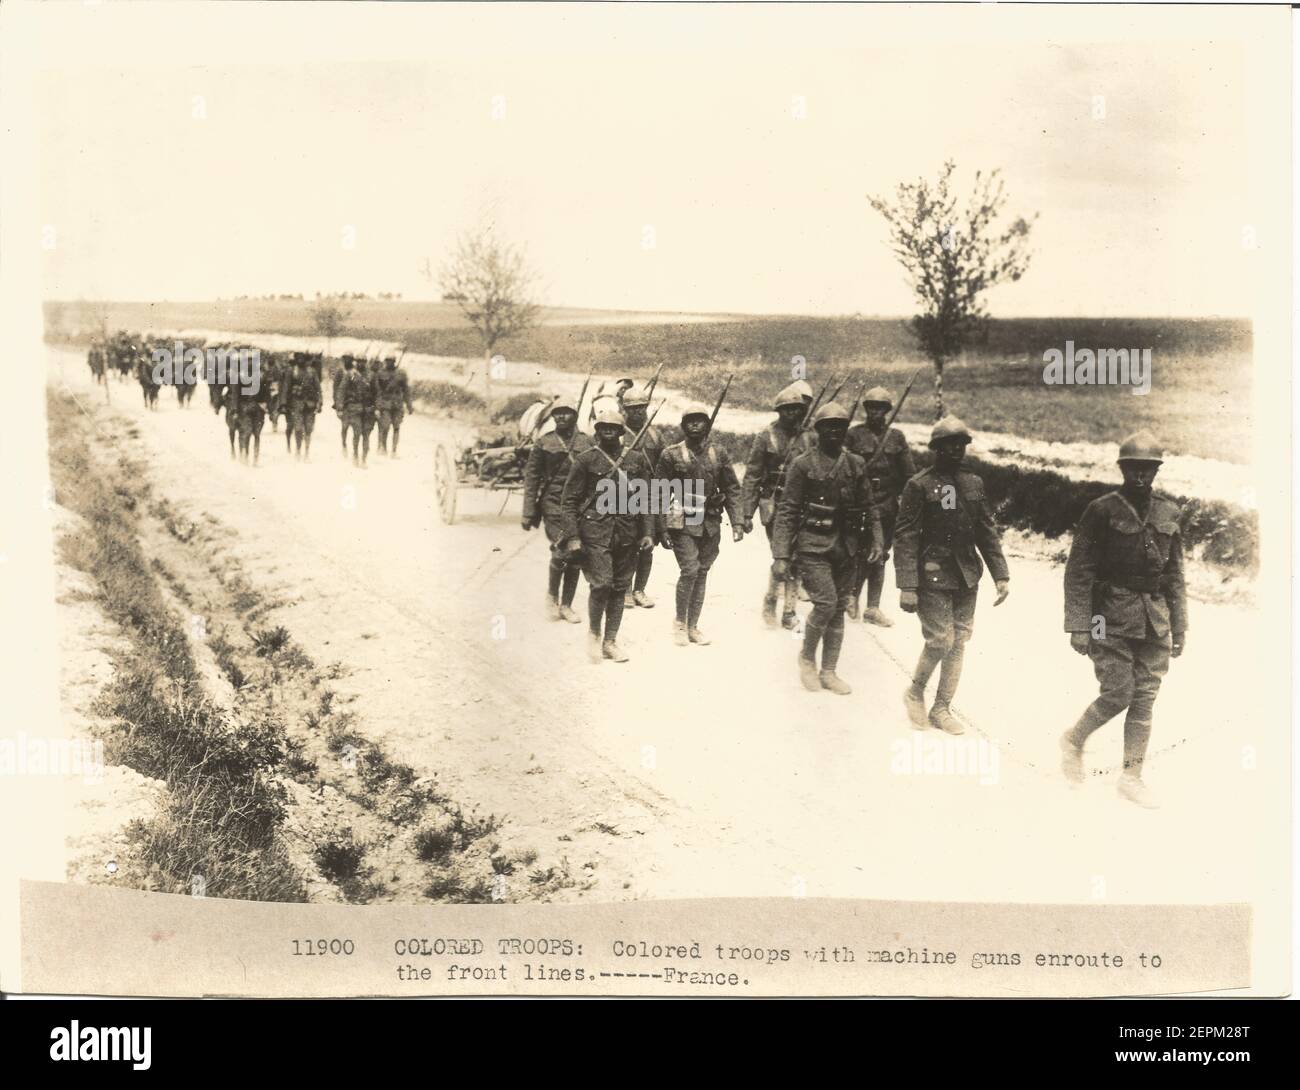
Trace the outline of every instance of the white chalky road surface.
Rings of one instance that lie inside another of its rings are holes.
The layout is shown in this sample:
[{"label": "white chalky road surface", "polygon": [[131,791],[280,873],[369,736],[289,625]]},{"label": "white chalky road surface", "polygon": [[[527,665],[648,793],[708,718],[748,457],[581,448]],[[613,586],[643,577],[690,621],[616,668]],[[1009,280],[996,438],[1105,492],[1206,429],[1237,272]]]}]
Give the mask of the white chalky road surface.
[{"label": "white chalky road surface", "polygon": [[[1148,778],[1165,805],[1147,812],[1119,799],[1113,786],[1122,743],[1119,720],[1093,736],[1089,763],[1108,772],[1068,790],[1058,772],[1057,739],[1096,692],[1090,665],[1071,651],[1061,627],[1061,568],[1012,555],[1012,597],[996,610],[986,576],[956,708],[975,728],[962,740],[910,729],[899,698],[920,645],[918,622],[899,611],[891,573],[885,603],[898,625],[887,632],[850,621],[839,673],[855,687],[852,697],[805,693],[798,682],[792,634],[764,628],[758,615],[769,557],[762,532],[736,546],[725,536],[701,622],[713,646],[678,648],[670,640],[674,558],[658,549],[650,589],[658,607],[626,612],[621,639],[632,661],[591,666],[585,658],[585,627],[548,621],[543,611],[547,556],[544,534],[520,531],[518,495],[499,516],[502,495],[462,489],[455,525],[443,525],[434,504],[433,459],[439,441],[457,451],[463,434],[423,412],[406,421],[398,460],[372,453],[369,469],[355,470],[340,457],[336,419],[328,407],[319,419],[310,464],[295,463],[267,425],[258,469],[229,460],[224,423],[213,416],[203,387],[185,412],[166,388],[157,413],[143,410],[138,385],[113,383],[110,421],[136,420],[150,449],[155,487],[194,516],[207,511],[234,531],[229,558],[263,592],[286,601],[266,622],[284,624],[318,664],[341,660],[352,672],[334,687],[358,693],[359,727],[424,775],[435,771],[460,800],[509,817],[510,838],[597,864],[590,899],[792,895],[974,901],[1255,902],[1284,877],[1285,846],[1260,831],[1281,828],[1284,812],[1265,808],[1284,796],[1289,764],[1284,726],[1255,722],[1249,695],[1263,684],[1255,612],[1193,602],[1188,651],[1174,663],[1158,701]],[[50,375],[98,415],[105,395],[91,384],[83,354],[51,349]],[[968,770],[941,771],[944,758],[968,760]],[[585,582],[575,604],[585,621]]]}]

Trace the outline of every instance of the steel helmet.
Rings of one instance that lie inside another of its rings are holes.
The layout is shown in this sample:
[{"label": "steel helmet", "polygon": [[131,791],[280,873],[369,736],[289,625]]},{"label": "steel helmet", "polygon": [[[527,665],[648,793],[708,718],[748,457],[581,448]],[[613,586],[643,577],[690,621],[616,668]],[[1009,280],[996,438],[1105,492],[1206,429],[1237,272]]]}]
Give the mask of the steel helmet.
[{"label": "steel helmet", "polygon": [[873,404],[882,405],[892,408],[893,404],[892,399],[888,391],[884,387],[877,386],[867,391],[863,397],[862,404],[865,406]]},{"label": "steel helmet", "polygon": [[710,417],[710,412],[700,409],[686,410],[682,415],[681,420],[683,424],[689,419],[698,417],[707,421]]},{"label": "steel helmet", "polygon": [[1141,431],[1128,437],[1120,446],[1118,461],[1134,461],[1151,462],[1159,464],[1163,462],[1163,451],[1159,442],[1149,431]]},{"label": "steel helmet", "polygon": [[549,413],[552,415],[557,412],[562,411],[568,411],[576,414],[578,410],[573,400],[567,396],[562,395],[555,398],[550,405]]},{"label": "steel helmet", "polygon": [[792,383],[791,386],[801,398],[811,401],[814,397],[813,389],[807,381],[800,379]]},{"label": "steel helmet", "polygon": [[623,405],[628,408],[648,406],[650,399],[649,395],[644,388],[631,387],[624,394],[622,400]]},{"label": "steel helmet", "polygon": [[813,420],[814,426],[830,421],[839,421],[847,424],[849,420],[849,414],[842,406],[834,401],[820,407],[815,414]]},{"label": "steel helmet", "polygon": [[964,423],[954,415],[949,414],[940,419],[933,427],[928,446],[933,447],[938,443],[946,439],[957,437],[963,438],[967,444],[972,441],[972,435]]},{"label": "steel helmet", "polygon": [[786,406],[804,407],[803,396],[798,387],[799,383],[793,383],[782,389],[775,397],[773,407],[775,411]]},{"label": "steel helmet", "polygon": [[597,426],[603,424],[624,427],[625,423],[622,413],[612,406],[604,406],[595,413],[593,424]]}]

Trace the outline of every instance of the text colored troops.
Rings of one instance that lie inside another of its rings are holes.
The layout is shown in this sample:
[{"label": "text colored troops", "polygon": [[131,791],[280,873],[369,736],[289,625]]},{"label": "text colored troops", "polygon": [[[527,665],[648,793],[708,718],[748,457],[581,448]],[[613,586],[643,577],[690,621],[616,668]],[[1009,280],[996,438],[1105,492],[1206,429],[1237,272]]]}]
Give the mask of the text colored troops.
[{"label": "text colored troops", "polygon": [[1123,772],[1118,785],[1121,796],[1146,807],[1157,805],[1141,776],[1151,731],[1153,704],[1171,658],[1183,653],[1187,628],[1187,608],[1178,506],[1170,499],[1152,494],[1152,485],[1164,455],[1151,433],[1140,432],[1125,440],[1118,454],[1123,486],[1096,499],[1085,510],[1076,529],[1065,572],[1065,628],[1076,651],[1091,657],[1101,692],[1061,741],[1064,774],[1074,783],[1083,781],[1082,749],[1090,734],[1124,711]]},{"label": "text colored troops", "polygon": [[961,673],[965,645],[972,634],[979,580],[984,572],[980,557],[985,561],[998,589],[994,605],[1002,604],[1009,592],[1009,572],[981,478],[960,468],[972,435],[962,422],[950,414],[933,425],[929,446],[934,452],[934,465],[912,477],[903,488],[895,530],[895,568],[902,610],[918,613],[925,643],[904,700],[910,720],[917,728],[926,726],[924,689],[937,666],[941,670],[935,701],[929,713],[929,723],[951,734],[963,734],[963,725],[950,711]]},{"label": "text colored troops", "polygon": [[[812,397],[812,390],[805,382],[795,382],[777,393],[773,406],[779,418],[754,437],[746,463],[742,491],[741,512],[744,531],[752,532],[754,515],[757,511],[771,545],[773,538],[775,510],[782,491],[787,467],[792,458],[816,445],[809,432],[801,432],[801,426]],[[782,622],[786,628],[793,628],[796,621],[797,586],[793,570],[780,579],[770,571],[763,603],[763,618],[770,625],[775,625],[778,591],[784,590]]]},{"label": "text colored troops", "polygon": [[[650,398],[647,389],[627,388],[622,399],[625,422],[624,444],[632,443],[645,424]],[[653,566],[654,553],[653,549],[638,553],[636,569],[631,593],[627,597],[625,605],[652,608],[655,603],[645,592]],[[661,432],[654,425],[650,425],[641,436],[638,447],[651,467],[657,466],[665,445]]]},{"label": "text colored troops", "polygon": [[855,620],[859,614],[861,592],[865,582],[867,590],[867,607],[862,616],[867,623],[888,627],[893,623],[880,608],[886,567],[892,545],[899,503],[903,487],[916,472],[909,446],[901,431],[888,425],[888,416],[893,404],[889,391],[876,386],[865,394],[862,403],[866,423],[850,428],[846,442],[848,449],[865,458],[884,538],[884,556],[876,563],[867,565],[865,554],[860,554],[860,561],[848,615]]},{"label": "text colored troops", "polygon": [[[797,558],[800,576],[813,604],[798,657],[800,676],[805,688],[848,695],[852,688],[835,674],[844,636],[844,615],[852,595],[859,550],[866,549],[868,563],[876,563],[883,554],[883,537],[863,458],[844,448],[850,415],[834,401],[818,409],[814,418],[817,447],[793,459],[776,512],[772,546],[774,575],[784,579],[792,559]],[[821,648],[820,670],[816,659],[819,643]]]},{"label": "text colored troops", "polygon": [[708,573],[720,550],[721,516],[724,509],[732,528],[733,541],[740,542],[744,532],[739,514],[740,484],[728,459],[719,456],[709,441],[711,428],[710,414],[700,410],[684,413],[681,424],[685,439],[664,449],[657,462],[654,474],[657,490],[671,489],[673,500],[669,511],[658,511],[655,517],[656,534],[662,545],[672,550],[680,567],[675,596],[674,640],[678,645],[710,643],[698,626],[705,596]]},{"label": "text colored troops", "polygon": [[[397,356],[387,356],[383,362],[383,368],[376,374],[376,401],[378,421],[378,441],[381,452],[396,457],[404,412],[409,414],[414,412],[410,391],[410,383],[406,371],[399,366]],[[390,430],[392,437],[391,453],[387,442]]]},{"label": "text colored troops", "polygon": [[553,618],[579,624],[580,618],[572,608],[581,568],[581,554],[564,550],[564,527],[561,501],[573,458],[594,446],[593,439],[576,429],[578,414],[577,407],[565,398],[556,398],[549,411],[555,429],[542,435],[533,444],[525,470],[521,526],[530,531],[542,523],[551,546],[551,555],[548,567],[547,609]]},{"label": "text colored troops", "polygon": [[[618,504],[608,502],[609,494],[629,496],[628,481],[639,479],[648,483],[652,472],[642,452],[623,449],[624,421],[621,414],[608,405],[595,415],[596,445],[574,456],[561,498],[564,548],[569,553],[581,552],[583,571],[589,585],[589,658],[598,664],[602,657],[624,663],[628,657],[616,642],[625,606],[625,595],[633,580],[638,551],[653,547],[653,522],[646,503],[639,514],[620,509]],[[604,478],[615,480],[618,487],[598,496]]]},{"label": "text colored troops", "polygon": [[316,415],[322,410],[323,400],[320,380],[314,368],[303,353],[294,352],[292,356],[291,371],[282,379],[279,410],[286,415],[286,446],[293,442],[295,459],[303,460],[309,456],[311,439]]}]

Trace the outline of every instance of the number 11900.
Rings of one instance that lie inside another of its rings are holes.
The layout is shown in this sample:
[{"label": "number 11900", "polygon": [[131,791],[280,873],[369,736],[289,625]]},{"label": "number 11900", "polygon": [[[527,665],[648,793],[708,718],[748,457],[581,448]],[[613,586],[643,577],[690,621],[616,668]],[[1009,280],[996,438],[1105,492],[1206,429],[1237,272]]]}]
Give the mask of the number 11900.
[{"label": "number 11900", "polygon": [[292,939],[294,956],[351,956],[355,949],[353,940],[347,939]]}]

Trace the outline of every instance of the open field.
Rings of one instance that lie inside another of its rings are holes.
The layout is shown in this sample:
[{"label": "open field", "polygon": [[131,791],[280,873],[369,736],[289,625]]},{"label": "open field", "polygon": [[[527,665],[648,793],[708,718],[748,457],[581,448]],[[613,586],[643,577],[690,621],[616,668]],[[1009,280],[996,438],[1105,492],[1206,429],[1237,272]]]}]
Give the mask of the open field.
[{"label": "open field", "polygon": [[[947,367],[944,378],[946,405],[974,428],[1054,442],[1110,443],[1139,428],[1150,428],[1175,452],[1237,463],[1254,461],[1250,402],[1255,379],[1250,323],[1231,319],[1049,319],[992,320],[983,341]],[[546,323],[498,348],[507,358],[565,370],[646,377],[665,359],[664,383],[706,401],[715,396],[721,373],[737,372],[727,403],[738,408],[766,409],[775,390],[789,381],[792,359],[802,356],[815,380],[831,372],[850,375],[849,391],[865,380],[898,390],[918,366],[924,369],[900,420],[919,424],[933,419],[932,370],[918,355],[901,320],[890,318],[850,318],[644,315],[559,309],[548,312]],[[95,327],[94,315],[104,313],[112,329],[222,329],[291,335],[311,333],[307,302],[232,301],[209,303],[47,303],[47,326],[51,340],[74,338]],[[357,339],[405,343],[411,352],[443,357],[480,358],[482,346],[452,305],[439,303],[356,301],[346,334]],[[1136,395],[1127,387],[1045,385],[1042,380],[1043,353],[1071,341],[1079,348],[1152,349],[1152,389],[1148,395]]]}]

